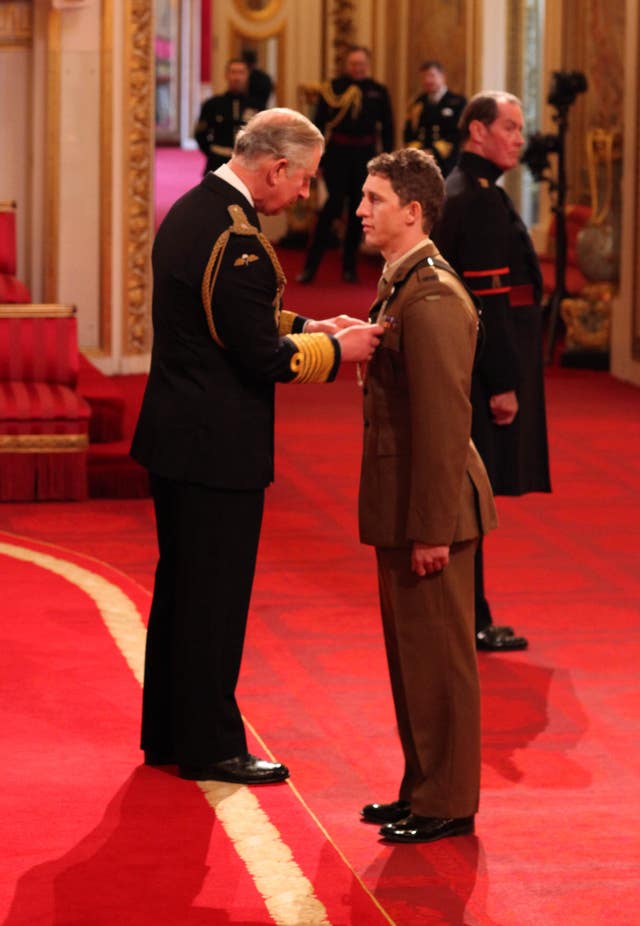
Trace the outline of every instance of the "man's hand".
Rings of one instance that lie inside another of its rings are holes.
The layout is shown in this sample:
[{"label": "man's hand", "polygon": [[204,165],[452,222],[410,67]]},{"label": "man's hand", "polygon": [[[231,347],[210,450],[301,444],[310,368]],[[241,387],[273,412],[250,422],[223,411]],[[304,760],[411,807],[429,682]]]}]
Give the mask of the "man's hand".
[{"label": "man's hand", "polygon": [[449,546],[434,546],[414,541],[411,556],[411,568],[417,575],[422,577],[428,575],[441,571],[449,562]]},{"label": "man's hand", "polygon": [[515,391],[511,391],[491,396],[489,400],[489,407],[496,425],[508,425],[512,423],[518,412],[518,401]]},{"label": "man's hand", "polygon": [[305,333],[325,333],[331,335],[335,335],[338,331],[351,326],[361,326],[368,325],[367,321],[351,317],[342,313],[341,315],[330,318],[319,320],[308,319],[303,329]]},{"label": "man's hand", "polygon": [[358,323],[341,329],[334,335],[340,344],[341,352],[341,358],[343,362],[351,361],[362,362],[370,359],[379,343],[383,330],[382,326]]}]

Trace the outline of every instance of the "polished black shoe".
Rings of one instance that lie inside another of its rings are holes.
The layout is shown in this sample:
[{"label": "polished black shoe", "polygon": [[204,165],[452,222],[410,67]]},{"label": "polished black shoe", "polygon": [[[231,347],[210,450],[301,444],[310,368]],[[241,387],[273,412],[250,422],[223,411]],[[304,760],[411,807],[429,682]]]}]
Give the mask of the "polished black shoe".
[{"label": "polished black shoe", "polygon": [[408,843],[422,843],[431,842],[447,837],[472,834],[474,830],[474,816],[450,819],[433,817],[425,817],[413,814],[409,814],[406,818],[396,823],[389,823],[381,828],[380,834],[386,841]]},{"label": "polished black shoe", "polygon": [[491,625],[476,633],[476,650],[481,651],[499,652],[508,651],[514,651],[527,649],[528,645],[528,641],[525,637],[515,635],[511,627]]},{"label": "polished black shoe", "polygon": [[169,753],[159,752],[151,750],[144,750],[144,764],[150,766],[154,766],[171,765],[176,764],[176,757]]},{"label": "polished black shoe", "polygon": [[266,783],[280,782],[289,777],[289,771],[287,767],[279,763],[272,763],[249,754],[202,766],[179,765],[179,771],[180,777],[191,780],[213,780],[252,785]]},{"label": "polished black shoe", "polygon": [[296,282],[302,284],[308,284],[312,283],[315,275],[314,271],[305,268],[301,273],[296,276]]},{"label": "polished black shoe", "polygon": [[362,820],[363,822],[379,824],[395,823],[407,817],[410,813],[410,803],[398,800],[393,802],[384,804],[376,803],[367,804],[361,811]]},{"label": "polished black shoe", "polygon": [[342,274],[342,278],[344,282],[351,284],[359,284],[359,278],[355,271],[345,270]]}]

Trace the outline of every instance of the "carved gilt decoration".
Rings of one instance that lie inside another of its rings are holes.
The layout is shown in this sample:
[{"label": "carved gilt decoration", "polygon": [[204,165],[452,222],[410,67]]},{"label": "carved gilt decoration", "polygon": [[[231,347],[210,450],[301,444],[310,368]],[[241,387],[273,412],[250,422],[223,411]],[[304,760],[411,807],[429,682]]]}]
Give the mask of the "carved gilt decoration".
[{"label": "carved gilt decoration", "polygon": [[125,309],[124,354],[139,354],[148,352],[150,343],[150,310],[151,282],[149,269],[152,229],[153,106],[153,93],[154,81],[153,64],[152,7],[151,0],[128,0],[125,20],[127,60],[126,68],[125,101],[126,124],[125,153],[124,305]]},{"label": "carved gilt decoration", "polygon": [[32,40],[32,18],[33,4],[24,0],[11,0],[11,2],[0,2],[0,46],[11,46],[30,45]]},{"label": "carved gilt decoration", "polygon": [[334,49],[334,70],[337,75],[342,72],[345,55],[348,46],[354,43],[356,30],[354,16],[356,4],[351,0],[335,0],[331,12],[334,32],[332,45]]}]

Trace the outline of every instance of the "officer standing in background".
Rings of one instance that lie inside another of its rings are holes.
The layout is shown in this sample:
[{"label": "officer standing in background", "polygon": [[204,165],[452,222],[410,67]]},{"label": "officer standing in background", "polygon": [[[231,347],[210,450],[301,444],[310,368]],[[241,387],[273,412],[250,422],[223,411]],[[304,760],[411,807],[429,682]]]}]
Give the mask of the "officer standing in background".
[{"label": "officer standing in background", "polygon": [[268,105],[269,99],[274,89],[273,81],[269,74],[257,66],[257,55],[254,49],[245,49],[242,53],[242,59],[246,63],[249,70],[248,85],[248,94],[259,110],[267,109]]},{"label": "officer standing in background", "polygon": [[225,76],[227,83],[227,92],[215,95],[203,102],[194,135],[200,149],[207,158],[204,173],[215,170],[231,158],[236,135],[249,119],[260,108],[250,97],[248,91],[249,69],[246,63],[241,59],[230,59],[226,65]]},{"label": "officer standing in background", "polygon": [[[446,180],[446,202],[432,236],[440,250],[481,302],[484,337],[472,381],[473,424],[471,434],[488,472],[495,495],[516,496],[532,492],[550,492],[550,485],[542,355],[542,282],[537,256],[526,228],[507,194],[497,183],[503,172],[517,166],[523,142],[523,116],[520,102],[514,95],[492,90],[472,97],[459,120],[463,152],[458,165]],[[476,645],[479,650],[502,651],[526,649],[527,639],[516,635],[511,627],[494,625],[484,590],[482,542],[476,553]]]},{"label": "officer standing in background", "polygon": [[332,223],[340,217],[346,204],[347,220],[342,259],[342,275],[345,282],[357,283],[356,265],[358,248],[362,235],[361,225],[356,213],[361,197],[362,187],[367,175],[367,163],[379,150],[392,151],[394,136],[391,102],[387,88],[370,77],[371,53],[366,47],[351,45],[346,54],[344,75],[323,86],[314,119],[315,125],[326,135],[327,143],[321,166],[328,197],[320,213],[303,270],[296,280],[301,283],[312,283],[324,254],[332,240]]},{"label": "officer standing in background", "polygon": [[403,135],[405,145],[426,150],[432,154],[445,177],[451,172],[457,162],[459,151],[459,135],[458,124],[460,116],[466,104],[466,98],[449,90],[446,83],[446,75],[441,62],[434,60],[427,60],[419,67],[423,92],[412,101],[410,105]]}]

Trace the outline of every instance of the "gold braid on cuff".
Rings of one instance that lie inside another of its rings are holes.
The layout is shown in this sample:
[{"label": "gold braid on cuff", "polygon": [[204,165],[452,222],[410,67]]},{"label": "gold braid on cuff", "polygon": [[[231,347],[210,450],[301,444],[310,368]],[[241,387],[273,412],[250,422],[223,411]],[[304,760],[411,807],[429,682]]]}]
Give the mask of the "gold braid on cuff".
[{"label": "gold braid on cuff", "polygon": [[336,353],[335,348],[329,336],[323,333],[305,334],[289,334],[287,338],[296,346],[296,352],[292,357],[290,363],[290,370],[296,374],[291,383],[326,382],[334,366],[336,359]]},{"label": "gold braid on cuff", "polygon": [[283,309],[280,313],[278,327],[278,334],[283,337],[291,334],[296,318],[298,317],[296,313]]}]

